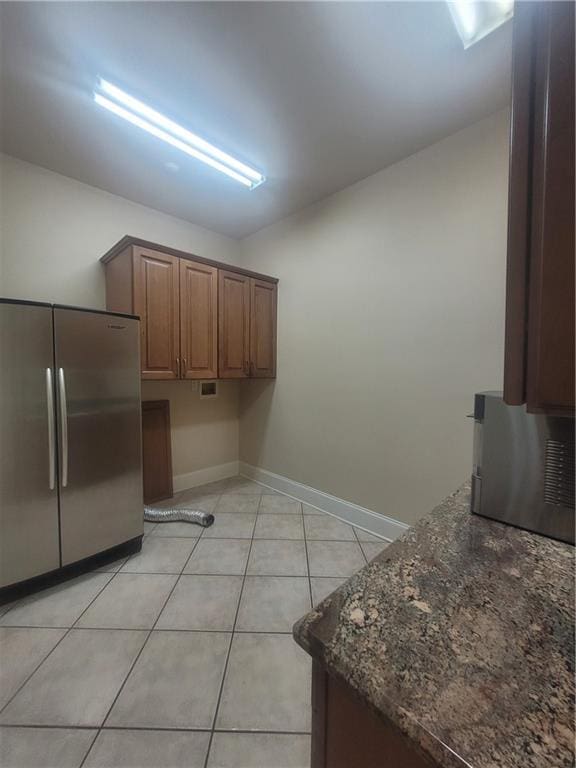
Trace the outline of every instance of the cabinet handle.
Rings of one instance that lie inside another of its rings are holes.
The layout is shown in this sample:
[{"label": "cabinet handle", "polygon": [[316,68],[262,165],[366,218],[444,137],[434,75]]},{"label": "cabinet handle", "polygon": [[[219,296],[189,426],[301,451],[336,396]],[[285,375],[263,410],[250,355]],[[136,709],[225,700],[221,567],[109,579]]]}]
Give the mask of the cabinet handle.
[{"label": "cabinet handle", "polygon": [[62,463],[61,474],[61,481],[62,487],[66,487],[68,483],[68,424],[67,401],[64,369],[60,367],[58,372],[59,384],[59,400],[60,410],[61,432]]},{"label": "cabinet handle", "polygon": [[187,370],[187,362],[186,358],[183,358],[182,363],[183,363],[182,370],[182,375],[185,375]]},{"label": "cabinet handle", "polygon": [[180,376],[180,360],[177,356],[176,361],[176,370],[177,378],[181,377]]},{"label": "cabinet handle", "polygon": [[47,407],[48,429],[49,455],[49,489],[54,491],[55,483],[55,452],[54,448],[55,442],[54,417],[54,398],[52,376],[52,368],[46,368],[46,385]]}]

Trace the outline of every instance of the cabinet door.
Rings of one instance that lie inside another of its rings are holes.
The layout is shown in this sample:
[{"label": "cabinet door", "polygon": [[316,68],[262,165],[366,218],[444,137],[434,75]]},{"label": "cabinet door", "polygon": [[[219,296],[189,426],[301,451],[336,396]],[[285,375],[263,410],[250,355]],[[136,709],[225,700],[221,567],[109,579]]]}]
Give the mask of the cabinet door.
[{"label": "cabinet door", "polygon": [[270,282],[251,278],[250,346],[250,373],[251,377],[273,378],[276,374],[276,329],[277,285]]},{"label": "cabinet door", "polygon": [[219,270],[219,378],[245,378],[249,376],[249,331],[250,309],[250,278],[229,271]]},{"label": "cabinet door", "polygon": [[145,249],[135,249],[133,258],[134,284],[134,312],[141,317],[141,370],[143,379],[179,379],[180,356],[179,297],[179,258],[156,251]]},{"label": "cabinet door", "polygon": [[504,398],[509,405],[526,404],[530,412],[574,411],[574,7],[571,2],[516,3],[514,24],[511,152],[510,171]]},{"label": "cabinet door", "polygon": [[532,184],[531,256],[530,261],[526,400],[529,410],[574,409],[574,329],[575,294],[574,183],[574,92],[575,88],[574,65],[574,4],[569,2],[539,2],[536,21],[534,150]]},{"label": "cabinet door", "polygon": [[192,261],[180,259],[180,332],[181,354],[181,378],[196,379],[209,379],[217,377],[217,323],[218,269]]}]

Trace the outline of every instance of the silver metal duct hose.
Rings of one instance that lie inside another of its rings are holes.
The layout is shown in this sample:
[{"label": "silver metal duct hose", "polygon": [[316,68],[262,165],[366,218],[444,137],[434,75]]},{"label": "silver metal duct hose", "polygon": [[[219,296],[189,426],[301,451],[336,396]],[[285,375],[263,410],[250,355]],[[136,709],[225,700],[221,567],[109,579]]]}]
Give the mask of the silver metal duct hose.
[{"label": "silver metal duct hose", "polygon": [[212,514],[199,510],[172,508],[157,508],[146,506],[144,508],[144,521],[153,523],[174,522],[186,522],[196,524],[204,527],[208,527],[212,525],[214,521],[214,517]]}]

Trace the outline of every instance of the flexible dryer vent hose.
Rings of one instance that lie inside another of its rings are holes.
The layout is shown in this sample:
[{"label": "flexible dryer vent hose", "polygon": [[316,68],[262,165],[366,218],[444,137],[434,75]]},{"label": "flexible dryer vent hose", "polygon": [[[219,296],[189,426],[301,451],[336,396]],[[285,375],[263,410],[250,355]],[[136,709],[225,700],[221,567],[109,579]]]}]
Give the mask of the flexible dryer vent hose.
[{"label": "flexible dryer vent hose", "polygon": [[199,510],[172,508],[157,508],[146,506],[144,508],[144,520],[151,523],[174,522],[185,522],[197,524],[204,527],[208,527],[212,525],[214,521],[214,517],[212,514]]}]

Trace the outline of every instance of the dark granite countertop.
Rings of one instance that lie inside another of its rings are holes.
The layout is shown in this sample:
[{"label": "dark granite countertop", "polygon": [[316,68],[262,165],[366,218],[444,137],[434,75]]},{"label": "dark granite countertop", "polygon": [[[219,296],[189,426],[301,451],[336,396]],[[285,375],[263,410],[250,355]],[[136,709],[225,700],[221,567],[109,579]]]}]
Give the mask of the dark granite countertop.
[{"label": "dark granite countertop", "polygon": [[469,487],[467,483],[304,617],[294,626],[294,639],[333,674],[347,683],[371,709],[389,720],[441,768],[568,768],[574,765],[574,547],[469,514]]}]

